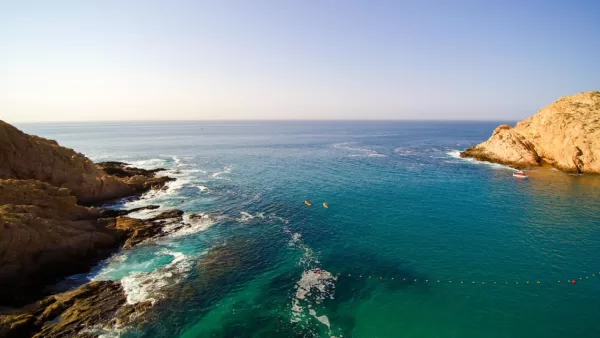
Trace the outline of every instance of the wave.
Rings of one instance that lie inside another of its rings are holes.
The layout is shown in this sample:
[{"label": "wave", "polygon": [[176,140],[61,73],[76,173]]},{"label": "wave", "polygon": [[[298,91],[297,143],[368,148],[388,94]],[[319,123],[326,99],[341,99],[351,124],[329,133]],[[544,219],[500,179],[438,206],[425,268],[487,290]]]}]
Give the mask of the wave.
[{"label": "wave", "polygon": [[225,215],[217,215],[206,213],[198,213],[193,215],[189,215],[187,214],[183,216],[184,225],[178,223],[167,225],[163,228],[163,232],[167,234],[164,238],[174,238],[181,237],[201,232],[206,230],[213,226],[216,223],[227,218]]},{"label": "wave", "polygon": [[205,193],[206,191],[206,193],[210,192],[209,188],[205,186],[201,185],[197,185],[199,186],[195,186],[199,189],[200,192]]},{"label": "wave", "polygon": [[495,163],[484,161],[480,161],[473,158],[464,158],[460,156],[461,151],[457,150],[452,150],[445,153],[449,156],[460,161],[443,161],[446,163],[452,163],[454,164],[464,162],[476,164],[481,165],[485,165],[497,170],[508,170],[515,171],[516,169],[506,165]]},{"label": "wave", "polygon": [[162,158],[151,158],[153,159],[149,159],[134,161],[128,162],[130,165],[138,168],[145,169],[153,169],[165,167],[168,161]]},{"label": "wave", "polygon": [[170,263],[150,272],[134,272],[125,277],[120,280],[126,295],[128,304],[135,304],[141,302],[149,301],[153,304],[164,298],[167,287],[181,282],[188,274],[192,266],[191,259],[187,256],[180,252],[165,250],[156,253],[162,255],[170,255],[174,257]]}]

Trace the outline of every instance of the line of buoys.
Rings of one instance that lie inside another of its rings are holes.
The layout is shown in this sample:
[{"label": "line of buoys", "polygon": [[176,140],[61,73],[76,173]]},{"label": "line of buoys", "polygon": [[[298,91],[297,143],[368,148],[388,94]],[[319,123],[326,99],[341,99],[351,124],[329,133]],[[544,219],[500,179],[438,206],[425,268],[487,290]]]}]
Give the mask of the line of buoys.
[{"label": "line of buoys", "polygon": [[[409,283],[440,284],[446,283],[453,284],[453,281],[459,284],[482,285],[495,285],[499,284],[504,285],[528,285],[535,284],[539,285],[543,284],[547,285],[552,283],[551,282],[539,280],[521,282],[523,281],[473,281],[469,282],[464,280],[453,280],[431,279],[433,280],[425,279],[419,279],[404,277],[402,276],[398,277],[390,276],[392,277],[379,276],[378,280],[389,280],[408,281]],[[373,279],[373,275],[364,274],[341,273],[333,274],[339,277],[349,277],[362,279],[364,275],[366,279]],[[568,279],[566,280],[557,280],[557,284],[570,284],[575,285],[578,283],[578,279]],[[579,277],[579,281],[586,279],[590,279],[590,275],[583,277]],[[600,272],[591,274],[591,277],[600,276]]]}]

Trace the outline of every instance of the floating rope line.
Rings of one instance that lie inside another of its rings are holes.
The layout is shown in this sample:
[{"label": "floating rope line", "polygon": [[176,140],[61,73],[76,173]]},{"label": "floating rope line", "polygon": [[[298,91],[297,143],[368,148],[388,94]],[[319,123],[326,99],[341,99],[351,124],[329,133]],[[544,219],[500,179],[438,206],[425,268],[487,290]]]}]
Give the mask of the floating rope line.
[{"label": "floating rope line", "polygon": [[[370,279],[404,282],[412,284],[431,284],[435,285],[440,284],[454,284],[485,285],[539,285],[543,284],[547,285],[552,283],[555,284],[564,284],[575,285],[579,282],[600,276],[600,272],[584,276],[578,278],[557,280],[553,282],[540,280],[511,281],[501,280],[495,280],[477,281],[461,279],[426,279],[412,278],[401,276],[377,276],[365,274],[339,273],[333,273],[336,277],[343,279],[351,278],[356,279]],[[320,270],[315,270],[320,274]]]}]

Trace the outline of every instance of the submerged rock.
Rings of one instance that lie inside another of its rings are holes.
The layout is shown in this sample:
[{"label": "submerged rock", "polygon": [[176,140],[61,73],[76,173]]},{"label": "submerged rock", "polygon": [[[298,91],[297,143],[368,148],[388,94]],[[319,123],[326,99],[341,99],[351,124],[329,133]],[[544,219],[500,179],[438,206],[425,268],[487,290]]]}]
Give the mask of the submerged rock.
[{"label": "submerged rock", "polygon": [[518,168],[539,166],[547,163],[565,172],[582,173],[600,173],[600,92],[592,91],[564,97],[539,111],[533,116],[520,122],[513,128],[507,125],[499,126],[487,141],[463,151],[461,156],[513,166]]}]

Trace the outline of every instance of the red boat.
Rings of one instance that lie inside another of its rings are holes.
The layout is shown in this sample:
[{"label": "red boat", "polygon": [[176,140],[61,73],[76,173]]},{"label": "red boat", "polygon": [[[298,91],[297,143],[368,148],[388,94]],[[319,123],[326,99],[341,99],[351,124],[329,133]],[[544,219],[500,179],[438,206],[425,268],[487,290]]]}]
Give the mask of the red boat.
[{"label": "red boat", "polygon": [[520,170],[513,173],[513,175],[514,177],[521,178],[525,179],[529,177],[522,171]]}]

